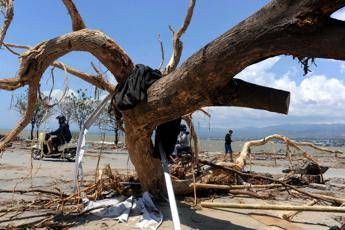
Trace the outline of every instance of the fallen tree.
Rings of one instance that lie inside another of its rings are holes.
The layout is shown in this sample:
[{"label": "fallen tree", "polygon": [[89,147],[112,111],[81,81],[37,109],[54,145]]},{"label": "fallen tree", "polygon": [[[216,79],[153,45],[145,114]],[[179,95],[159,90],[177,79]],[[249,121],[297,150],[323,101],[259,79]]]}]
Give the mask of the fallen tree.
[{"label": "fallen tree", "polygon": [[[286,114],[288,113],[290,94],[284,91],[256,85],[232,78],[239,72],[250,65],[277,55],[292,55],[307,64],[310,58],[329,58],[341,60],[345,59],[345,48],[343,44],[345,35],[344,22],[331,18],[330,14],[345,6],[344,0],[335,1],[319,0],[313,1],[273,0],[257,12],[203,47],[177,68],[182,50],[181,37],[187,29],[192,18],[195,0],[191,0],[185,20],[180,29],[176,31],[172,29],[174,36],[172,57],[163,72],[165,76],[153,84],[148,91],[148,98],[131,110],[122,112],[126,135],[126,142],[131,160],[145,189],[155,192],[161,191],[163,178],[159,160],[152,157],[153,147],[151,139],[152,133],[156,126],[163,123],[193,112],[198,109],[205,106],[234,106],[251,108]],[[28,104],[26,113],[13,130],[8,133],[0,142],[0,151],[4,150],[7,143],[11,141],[29,122],[33,114],[39,83],[44,72],[50,65],[61,67],[57,59],[72,51],[85,51],[95,56],[115,77],[118,83],[122,83],[133,70],[134,65],[131,59],[119,45],[104,33],[98,30],[87,29],[76,7],[71,0],[63,0],[72,20],[73,32],[43,42],[31,47],[20,56],[21,63],[16,78],[0,78],[0,90],[15,90],[24,86],[28,86]],[[115,86],[101,78],[84,73],[71,67],[66,71],[73,72],[75,76],[111,93],[115,90]],[[4,36],[3,30],[0,37]]]},{"label": "fallen tree", "polygon": [[[258,140],[253,140],[245,142],[245,143],[242,148],[239,156],[236,160],[234,166],[238,168],[238,169],[242,169],[244,167],[246,158],[251,152],[250,148],[256,146],[261,146],[269,142],[270,141],[277,140],[282,142],[287,145],[287,149],[292,148],[294,148],[302,153],[305,158],[317,164],[318,164],[318,160],[313,158],[309,153],[302,148],[303,146],[307,146],[316,150],[317,150],[330,153],[342,153],[341,151],[337,150],[333,150],[317,146],[312,143],[308,142],[300,142],[294,141],[284,136],[278,134],[274,134]],[[287,150],[287,156],[291,163],[291,152]]]}]

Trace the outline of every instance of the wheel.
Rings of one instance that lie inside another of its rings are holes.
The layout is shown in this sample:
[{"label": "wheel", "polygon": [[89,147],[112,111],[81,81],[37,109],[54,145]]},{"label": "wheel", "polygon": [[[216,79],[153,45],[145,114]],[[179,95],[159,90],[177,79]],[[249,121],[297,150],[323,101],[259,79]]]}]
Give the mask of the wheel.
[{"label": "wheel", "polygon": [[68,149],[66,153],[65,152],[65,157],[68,161],[73,162],[75,161],[76,153],[76,148],[71,148],[73,149]]},{"label": "wheel", "polygon": [[42,157],[41,150],[37,149],[32,149],[32,155],[31,153],[32,158],[36,160],[40,160]]}]

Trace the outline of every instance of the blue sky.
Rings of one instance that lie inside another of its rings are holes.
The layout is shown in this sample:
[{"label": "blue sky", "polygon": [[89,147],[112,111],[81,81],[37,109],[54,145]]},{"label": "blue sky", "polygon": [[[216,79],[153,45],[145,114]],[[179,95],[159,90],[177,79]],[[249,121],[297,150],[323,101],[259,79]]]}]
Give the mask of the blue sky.
[{"label": "blue sky", "polygon": [[[212,127],[226,127],[265,126],[288,123],[345,123],[343,116],[345,109],[345,67],[344,62],[325,60],[316,60],[317,66],[312,66],[313,72],[305,76],[298,62],[287,56],[281,56],[266,60],[243,71],[238,77],[252,82],[289,90],[293,93],[291,103],[291,110],[288,116],[241,108],[207,108],[212,113],[211,122]],[[160,33],[164,44],[166,60],[171,56],[171,34],[167,26],[179,27],[183,21],[188,3],[188,0],[172,1],[162,1],[154,0],[144,1],[124,0],[120,1],[106,0],[101,1],[81,0],[74,0],[88,27],[104,31],[118,43],[129,55],[135,63],[141,63],[155,67],[159,66],[161,56],[156,34]],[[184,49],[182,57],[182,62],[199,49],[256,11],[268,2],[263,0],[219,0],[215,1],[197,1],[192,21],[188,30],[182,38]],[[42,41],[67,33],[71,31],[71,23],[66,11],[60,0],[16,0],[14,20],[4,41],[19,44],[34,45]],[[7,92],[0,89],[0,128],[8,128],[13,127],[20,117],[16,112],[9,110],[11,97],[25,90],[21,89],[14,92]],[[92,72],[90,61],[98,63],[90,54],[75,52],[60,59],[67,64],[87,72]],[[0,78],[15,76],[19,65],[18,58],[2,49],[0,53]],[[89,85],[74,77],[69,75],[69,85],[72,90],[83,88],[92,89]],[[195,114],[195,120],[203,126],[207,126],[208,120],[200,114]],[[49,69],[41,82],[45,91],[49,88]],[[56,88],[62,88],[63,82],[63,72],[57,72],[58,83]],[[345,19],[345,10],[337,13],[338,18]]]}]

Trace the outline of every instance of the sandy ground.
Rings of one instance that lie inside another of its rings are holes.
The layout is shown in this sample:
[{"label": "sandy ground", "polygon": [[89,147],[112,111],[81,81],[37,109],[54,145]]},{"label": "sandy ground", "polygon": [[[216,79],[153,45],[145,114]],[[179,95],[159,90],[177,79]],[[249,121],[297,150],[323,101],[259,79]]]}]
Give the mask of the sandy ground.
[{"label": "sandy ground", "polygon": [[[194,208],[189,205],[185,198],[180,198],[178,204],[179,215],[184,229],[327,229],[331,226],[340,226],[342,215],[330,213],[304,212],[299,214],[295,217],[293,222],[288,222],[278,218],[285,212],[279,211],[227,210],[218,210],[202,208]],[[73,184],[74,163],[55,159],[47,159],[36,161],[30,161],[30,151],[23,149],[16,148],[6,151],[0,161],[0,189],[23,189],[34,188],[51,189],[58,188],[67,193],[72,192]],[[79,224],[72,229],[133,229],[134,223],[131,218],[128,224],[120,223],[110,219],[98,219],[89,215],[89,216],[78,219]],[[110,164],[112,168],[125,173],[129,173],[134,169],[128,158],[128,154],[124,152],[117,153],[104,153],[100,162],[100,168],[103,168],[106,164]],[[237,203],[260,203],[281,204],[285,203],[303,205],[306,201],[304,200],[288,200],[284,197],[277,198],[279,200],[265,201],[256,199],[240,197],[227,197],[217,197],[213,201]],[[86,154],[83,165],[87,178],[92,179],[96,168],[97,156],[97,152],[89,153]],[[157,203],[157,205],[164,215],[164,221],[159,229],[173,229],[168,202]],[[17,195],[0,193],[0,204],[22,199],[29,200],[34,197],[27,195]],[[28,220],[16,217],[10,222],[5,217],[0,217],[0,229],[8,225],[10,223],[17,224]],[[271,161],[264,164],[260,161],[255,161],[253,168],[259,167],[272,168],[271,172],[279,171],[271,167]],[[338,181],[338,184],[342,184],[344,180],[340,179],[334,179],[331,174],[329,177]],[[31,163],[33,164],[32,177],[30,173]],[[345,197],[340,191],[335,194],[344,197]],[[283,167],[283,162],[276,168]],[[41,214],[38,210],[37,215]]]}]

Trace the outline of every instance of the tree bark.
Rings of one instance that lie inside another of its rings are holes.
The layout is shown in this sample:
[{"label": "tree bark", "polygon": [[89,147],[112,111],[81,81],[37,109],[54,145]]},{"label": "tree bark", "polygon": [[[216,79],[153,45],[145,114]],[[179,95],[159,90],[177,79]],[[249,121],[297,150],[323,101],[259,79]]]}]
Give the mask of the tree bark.
[{"label": "tree bark", "polygon": [[126,132],[125,136],[127,148],[129,153],[130,159],[134,166],[144,191],[148,190],[149,191],[154,194],[158,194],[162,189],[164,184],[164,180],[162,168],[160,160],[152,157],[153,155],[153,145],[151,139],[152,130],[142,129],[138,129],[134,124],[133,126],[130,122],[126,122],[125,130]]},{"label": "tree bark", "polygon": [[34,132],[34,128],[35,126],[34,122],[31,122],[31,126],[30,135],[30,140],[33,140],[34,138],[34,134],[33,136]]}]

